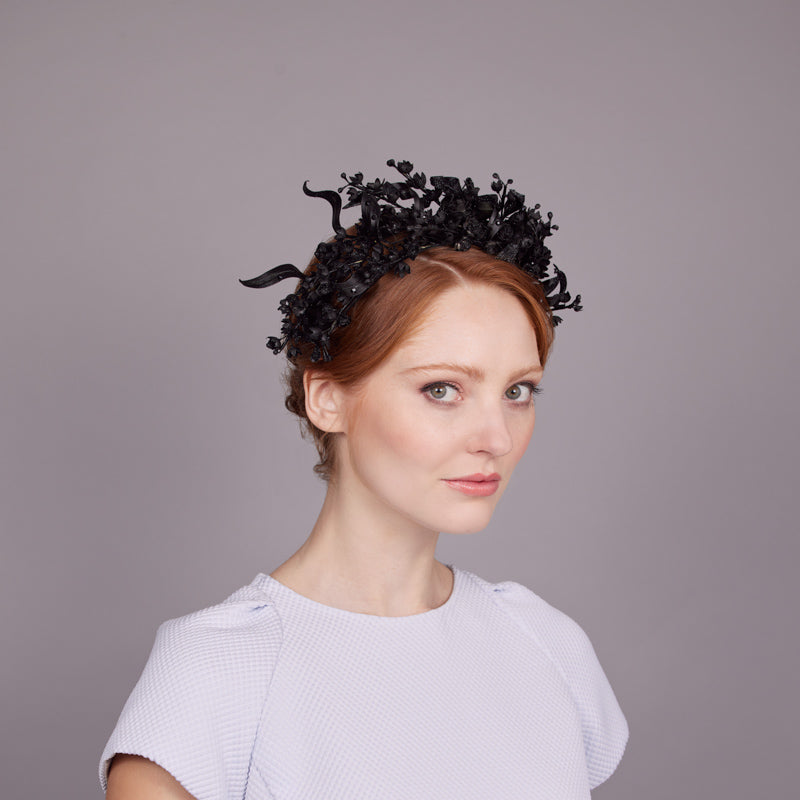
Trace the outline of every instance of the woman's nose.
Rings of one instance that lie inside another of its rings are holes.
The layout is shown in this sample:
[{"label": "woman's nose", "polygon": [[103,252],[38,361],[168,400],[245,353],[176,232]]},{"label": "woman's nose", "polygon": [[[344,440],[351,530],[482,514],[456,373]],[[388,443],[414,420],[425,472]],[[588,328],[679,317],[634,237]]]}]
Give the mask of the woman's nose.
[{"label": "woman's nose", "polygon": [[484,452],[495,457],[505,455],[512,449],[513,440],[504,409],[493,404],[481,406],[475,410],[475,417],[472,423],[473,427],[468,444],[468,449],[474,453]]}]

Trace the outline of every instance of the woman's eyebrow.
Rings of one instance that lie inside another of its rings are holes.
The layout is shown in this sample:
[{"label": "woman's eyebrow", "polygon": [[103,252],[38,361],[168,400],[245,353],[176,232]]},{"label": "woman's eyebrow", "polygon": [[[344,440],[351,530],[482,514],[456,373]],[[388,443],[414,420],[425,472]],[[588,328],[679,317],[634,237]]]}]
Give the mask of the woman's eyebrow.
[{"label": "woman's eyebrow", "polygon": [[[410,368],[403,371],[403,373],[446,371],[451,371],[463,373],[472,379],[479,381],[485,379],[485,372],[479,368],[469,365],[446,362],[433,364],[423,365]],[[540,378],[543,373],[543,366],[536,364],[522,369],[512,374],[509,379],[512,382],[526,375],[533,374],[536,378]]]}]

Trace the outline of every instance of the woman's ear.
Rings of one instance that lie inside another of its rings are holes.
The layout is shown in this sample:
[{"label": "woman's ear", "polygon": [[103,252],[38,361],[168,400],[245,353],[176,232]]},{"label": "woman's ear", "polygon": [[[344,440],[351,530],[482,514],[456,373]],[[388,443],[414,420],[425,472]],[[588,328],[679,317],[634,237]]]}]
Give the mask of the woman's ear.
[{"label": "woman's ear", "polygon": [[323,374],[306,370],[303,376],[306,414],[311,423],[322,431],[330,433],[344,432],[346,416],[346,392],[340,384]]}]

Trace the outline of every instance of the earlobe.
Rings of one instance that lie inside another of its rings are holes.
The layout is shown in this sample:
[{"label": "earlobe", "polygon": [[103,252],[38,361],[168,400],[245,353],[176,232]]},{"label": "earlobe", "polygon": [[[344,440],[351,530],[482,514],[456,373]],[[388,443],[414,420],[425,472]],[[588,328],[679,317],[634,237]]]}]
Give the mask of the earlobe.
[{"label": "earlobe", "polygon": [[345,415],[344,391],[338,383],[330,378],[307,370],[303,376],[306,413],[310,421],[320,430],[330,433],[343,432]]}]

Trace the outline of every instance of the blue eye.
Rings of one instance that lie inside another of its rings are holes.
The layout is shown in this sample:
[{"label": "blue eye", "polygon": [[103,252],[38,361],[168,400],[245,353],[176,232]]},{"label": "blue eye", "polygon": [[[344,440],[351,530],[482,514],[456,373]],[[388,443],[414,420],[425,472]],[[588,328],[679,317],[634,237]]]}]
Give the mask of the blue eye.
[{"label": "blue eye", "polygon": [[505,391],[505,396],[516,403],[524,404],[532,401],[533,396],[541,392],[541,388],[530,382],[514,384]]},{"label": "blue eye", "polygon": [[422,392],[435,401],[445,403],[455,401],[458,390],[457,387],[449,383],[439,382],[424,386]]}]

